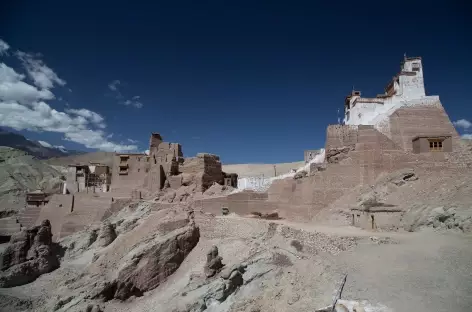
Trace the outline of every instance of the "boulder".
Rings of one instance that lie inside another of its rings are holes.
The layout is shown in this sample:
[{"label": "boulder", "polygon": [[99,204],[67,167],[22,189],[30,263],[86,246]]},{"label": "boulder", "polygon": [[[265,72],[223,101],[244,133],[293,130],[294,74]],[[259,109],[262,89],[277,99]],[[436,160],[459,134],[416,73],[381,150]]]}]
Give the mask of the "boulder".
[{"label": "boulder", "polygon": [[59,267],[59,260],[56,254],[52,241],[51,225],[49,220],[45,220],[39,225],[20,232],[12,236],[9,244],[0,256],[0,287],[12,287],[22,285],[33,281],[42,274],[51,272]]},{"label": "boulder", "polygon": [[108,300],[115,299],[125,300],[132,296],[140,296],[146,291],[156,288],[177,270],[186,257],[197,244],[200,237],[199,229],[192,220],[188,225],[177,229],[165,235],[158,235],[133,249],[124,257],[114,280],[103,284],[100,289],[93,297]]},{"label": "boulder", "polygon": [[224,265],[222,263],[222,257],[218,255],[218,250],[217,246],[212,246],[208,253],[207,254],[207,260],[204,269],[205,276],[208,278],[213,276],[218,272],[219,272]]},{"label": "boulder", "polygon": [[115,239],[116,239],[117,235],[115,231],[115,227],[107,221],[106,221],[101,224],[101,225],[98,236],[96,242],[99,247],[105,247],[112,243]]}]

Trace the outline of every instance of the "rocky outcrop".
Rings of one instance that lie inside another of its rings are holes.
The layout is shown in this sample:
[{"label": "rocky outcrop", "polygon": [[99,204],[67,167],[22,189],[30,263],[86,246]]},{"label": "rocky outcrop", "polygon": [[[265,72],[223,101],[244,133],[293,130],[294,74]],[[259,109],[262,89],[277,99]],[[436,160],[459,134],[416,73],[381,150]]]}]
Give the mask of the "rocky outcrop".
[{"label": "rocky outcrop", "polygon": [[101,225],[98,236],[96,241],[97,245],[101,247],[105,247],[112,243],[116,238],[117,236],[114,225],[110,224],[110,223],[106,221],[101,224]]},{"label": "rocky outcrop", "polygon": [[212,246],[208,253],[207,254],[207,260],[204,269],[205,276],[208,278],[213,276],[218,272],[219,272],[224,265],[222,263],[222,257],[218,255],[218,250],[217,246]]},{"label": "rocky outcrop", "polygon": [[24,230],[16,234],[12,235],[10,243],[1,255],[0,268],[0,287],[12,287],[22,285],[33,281],[42,274],[51,272],[59,267],[59,260],[57,256],[56,251],[52,243],[51,225],[49,220],[44,220],[40,226],[36,226],[27,230]]},{"label": "rocky outcrop", "polygon": [[141,296],[144,292],[155,288],[160,285],[163,281],[177,270],[186,257],[196,245],[199,241],[200,235],[199,229],[192,220],[189,225],[177,229],[163,236],[158,236],[153,239],[134,248],[123,260],[117,273],[117,278],[111,282],[107,282],[103,284],[102,289],[95,297],[101,298],[105,300],[110,300],[114,298],[124,300],[132,296]]}]

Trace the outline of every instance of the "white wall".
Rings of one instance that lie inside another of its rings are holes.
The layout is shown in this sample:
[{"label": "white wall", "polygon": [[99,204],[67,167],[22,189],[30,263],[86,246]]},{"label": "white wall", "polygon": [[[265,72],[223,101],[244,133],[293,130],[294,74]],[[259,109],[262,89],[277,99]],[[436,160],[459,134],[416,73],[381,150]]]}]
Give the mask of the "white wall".
[{"label": "white wall", "polygon": [[437,97],[432,97],[426,96],[424,87],[423,70],[421,60],[417,59],[404,61],[402,71],[412,72],[414,63],[419,63],[419,71],[417,71],[415,76],[402,75],[398,76],[399,82],[398,86],[395,81],[395,89],[397,92],[394,96],[387,98],[376,100],[383,101],[383,104],[367,103],[358,102],[353,108],[352,103],[353,99],[351,101],[351,107],[348,120],[345,115],[344,123],[347,125],[376,125],[379,119],[383,120],[397,109],[404,106],[423,105],[423,101],[435,101]]},{"label": "white wall", "polygon": [[317,155],[309,162],[303,166],[299,167],[295,172],[291,172],[273,177],[256,176],[250,177],[238,178],[238,188],[233,193],[241,191],[247,189],[254,190],[260,192],[264,192],[269,188],[273,181],[281,179],[289,178],[293,178],[296,173],[303,170],[309,173],[310,168],[310,164],[317,163],[323,163],[325,159],[325,149],[320,149],[320,153]]}]

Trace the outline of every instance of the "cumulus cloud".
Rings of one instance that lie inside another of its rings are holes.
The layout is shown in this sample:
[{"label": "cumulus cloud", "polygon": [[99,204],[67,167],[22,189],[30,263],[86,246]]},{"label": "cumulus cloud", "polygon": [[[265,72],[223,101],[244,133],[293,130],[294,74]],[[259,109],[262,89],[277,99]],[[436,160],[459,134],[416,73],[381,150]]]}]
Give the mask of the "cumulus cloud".
[{"label": "cumulus cloud", "polygon": [[3,63],[0,63],[0,101],[13,101],[18,102],[22,104],[27,104],[35,101],[42,100],[49,100],[55,98],[52,92],[46,89],[41,90],[36,87],[26,83],[23,81],[25,77],[24,75],[18,73],[12,68]]},{"label": "cumulus cloud", "polygon": [[[23,65],[27,74],[33,82],[34,86],[24,81],[25,75],[19,73],[4,63],[0,63],[0,125],[19,130],[44,131],[64,134],[64,139],[85,145],[86,147],[108,151],[137,151],[137,145],[110,142],[108,137],[104,130],[106,126],[104,118],[99,114],[84,108],[78,109],[67,109],[63,112],[57,111],[44,101],[54,99],[54,94],[49,90],[56,86],[62,86],[67,83],[56,75],[57,74],[35,55],[19,52],[15,53]],[[51,145],[45,141],[41,141],[42,146]]]},{"label": "cumulus cloud", "polygon": [[21,61],[29,76],[33,81],[36,86],[45,89],[50,89],[54,87],[54,85],[64,86],[67,82],[60,78],[59,78],[57,74],[41,60],[38,59],[32,54],[19,51],[16,54]]},{"label": "cumulus cloud", "polygon": [[49,143],[48,142],[39,140],[38,143],[43,146],[45,147],[52,148],[53,146]]},{"label": "cumulus cloud", "polygon": [[472,127],[472,122],[469,121],[465,119],[459,119],[461,120],[454,121],[453,124],[457,127],[465,129],[470,129],[468,128]]},{"label": "cumulus cloud", "polygon": [[111,91],[113,96],[118,102],[120,104],[127,106],[132,106],[136,108],[142,108],[143,104],[140,100],[140,96],[136,95],[128,99],[126,99],[120,89],[120,85],[124,85],[123,84],[120,80],[114,80],[108,84],[108,87]]},{"label": "cumulus cloud", "polygon": [[0,55],[2,55],[7,54],[10,47],[6,42],[0,39]]},{"label": "cumulus cloud", "polygon": [[66,109],[66,112],[73,115],[81,116],[89,120],[96,125],[101,128],[105,128],[105,127],[104,123],[103,125],[104,119],[100,114],[94,112],[87,109]]}]

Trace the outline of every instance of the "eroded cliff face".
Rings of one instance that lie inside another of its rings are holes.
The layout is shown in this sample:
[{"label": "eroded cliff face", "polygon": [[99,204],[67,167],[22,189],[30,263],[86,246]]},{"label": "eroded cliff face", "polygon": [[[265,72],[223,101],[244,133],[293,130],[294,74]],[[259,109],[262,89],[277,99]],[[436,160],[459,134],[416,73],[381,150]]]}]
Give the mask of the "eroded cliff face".
[{"label": "eroded cliff face", "polygon": [[0,275],[0,287],[10,287],[19,286],[33,281],[43,274],[51,272],[59,267],[59,263],[58,254],[59,250],[56,245],[52,243],[51,225],[49,220],[44,220],[41,225],[26,229],[13,235],[12,236],[8,245],[0,255],[1,260]]}]

